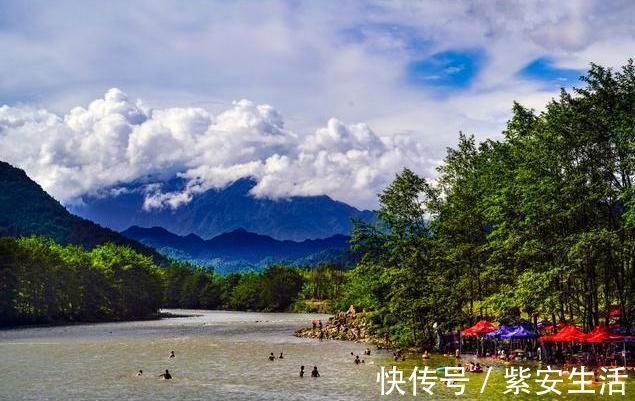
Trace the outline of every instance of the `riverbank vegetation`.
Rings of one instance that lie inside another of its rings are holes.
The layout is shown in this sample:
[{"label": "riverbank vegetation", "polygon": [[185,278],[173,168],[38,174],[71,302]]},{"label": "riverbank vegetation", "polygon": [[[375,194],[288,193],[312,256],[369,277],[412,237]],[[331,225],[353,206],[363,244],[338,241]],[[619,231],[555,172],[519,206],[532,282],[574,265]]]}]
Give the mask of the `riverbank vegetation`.
[{"label": "riverbank vegetation", "polygon": [[477,144],[473,137],[461,135],[457,146],[449,150],[435,182],[430,182],[406,169],[380,195],[379,224],[358,224],[353,240],[355,250],[362,255],[360,264],[351,272],[342,302],[374,312],[375,321],[399,343],[429,345],[433,343],[436,330],[456,330],[483,317],[507,323],[528,320],[568,321],[589,328],[608,323],[612,312],[622,326],[632,327],[635,304],[635,90],[635,69],[631,61],[617,72],[594,65],[582,80],[584,87],[568,92],[564,90],[540,114],[516,103],[502,138]]},{"label": "riverbank vegetation", "polygon": [[261,273],[250,272],[222,276],[208,269],[175,261],[162,269],[154,264],[151,258],[140,254],[130,248],[110,243],[96,247],[89,251],[74,245],[62,246],[47,238],[34,236],[24,238],[0,237],[0,326],[73,322],[88,322],[147,319],[157,317],[160,307],[273,311],[286,311],[299,297],[307,273],[295,267],[271,266]]},{"label": "riverbank vegetation", "polygon": [[89,252],[75,245],[62,246],[44,237],[15,238],[5,237],[0,239],[0,325],[30,324],[145,319],[157,316],[163,297],[163,281],[161,272],[149,256],[143,256],[130,248],[110,243],[95,247]]}]

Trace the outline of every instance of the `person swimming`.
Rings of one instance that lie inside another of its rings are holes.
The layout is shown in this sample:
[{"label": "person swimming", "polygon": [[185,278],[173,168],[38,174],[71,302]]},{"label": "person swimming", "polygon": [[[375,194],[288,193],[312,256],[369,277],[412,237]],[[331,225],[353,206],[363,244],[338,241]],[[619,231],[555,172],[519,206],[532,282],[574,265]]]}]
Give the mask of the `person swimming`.
[{"label": "person swimming", "polygon": [[304,370],[305,368],[303,364],[300,368],[300,371],[299,375],[302,379],[304,376]]},{"label": "person swimming", "polygon": [[170,360],[171,358],[175,358],[175,352],[173,351],[171,351],[169,356]]},{"label": "person swimming", "polygon": [[359,355],[357,355],[354,361],[355,364],[360,364],[361,362]]},{"label": "person swimming", "polygon": [[311,376],[315,378],[320,377],[320,373],[318,371],[317,365],[316,367],[315,365],[311,373]]},{"label": "person swimming", "polygon": [[158,376],[161,378],[165,380],[169,380],[172,379],[171,373],[170,375],[168,368],[167,370],[166,368],[165,373],[164,373]]},{"label": "person swimming", "polygon": [[136,376],[142,376],[143,374],[143,370],[140,369],[137,373]]},{"label": "person swimming", "polygon": [[270,362],[271,361],[274,361],[276,359],[274,354],[275,353],[271,352],[268,358]]},{"label": "person swimming", "polygon": [[280,352],[279,359],[284,359],[283,352]]}]

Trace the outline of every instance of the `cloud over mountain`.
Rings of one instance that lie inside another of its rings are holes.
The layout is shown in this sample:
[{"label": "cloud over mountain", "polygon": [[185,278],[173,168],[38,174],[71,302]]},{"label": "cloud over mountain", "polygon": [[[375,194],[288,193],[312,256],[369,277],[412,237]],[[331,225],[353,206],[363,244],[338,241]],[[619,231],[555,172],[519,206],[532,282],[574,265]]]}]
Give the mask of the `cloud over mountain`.
[{"label": "cloud over mountain", "polygon": [[[172,0],[98,3],[60,0],[53,6],[32,7],[27,1],[5,0],[0,6],[0,103],[14,106],[0,108],[0,155],[28,170],[41,184],[67,203],[78,196],[150,173],[181,174],[190,182],[187,190],[169,194],[155,186],[149,187],[146,207],[177,206],[208,186],[218,186],[237,177],[252,175],[259,181],[254,193],[264,196],[324,193],[365,208],[375,203],[375,193],[402,163],[429,177],[447,147],[454,145],[459,129],[481,140],[498,136],[510,114],[512,100],[539,109],[563,87],[570,88],[592,61],[612,68],[623,64],[635,51],[635,2],[622,0],[522,1],[353,1],[181,2]],[[111,87],[121,87],[153,107],[138,104],[117,91],[109,91],[104,99],[90,102]],[[286,114],[284,121],[277,111],[263,103],[274,105]],[[374,130],[348,123],[365,122]],[[230,102],[245,97],[255,102]],[[347,123],[328,121],[332,115]],[[76,105],[91,105],[69,110]]]},{"label": "cloud over mountain", "polygon": [[272,106],[256,104],[247,100],[235,101],[230,108],[215,116],[201,107],[149,109],[139,101],[133,101],[121,90],[114,88],[107,91],[104,97],[93,101],[86,107],[75,107],[63,116],[39,108],[0,106],[0,158],[22,167],[48,191],[63,202],[72,203],[84,195],[115,188],[120,184],[150,176],[161,178],[176,174],[186,179],[187,185],[181,190],[165,193],[160,185],[147,185],[145,209],[170,207],[175,208],[190,201],[192,197],[211,188],[220,188],[240,178],[253,177],[258,183],[252,190],[253,196],[274,198],[324,194],[360,207],[372,207],[376,195],[402,167],[407,166],[422,171],[430,164],[425,155],[423,145],[407,135],[381,136],[364,124],[347,125],[333,118],[313,133],[296,133],[285,128],[284,119]]}]

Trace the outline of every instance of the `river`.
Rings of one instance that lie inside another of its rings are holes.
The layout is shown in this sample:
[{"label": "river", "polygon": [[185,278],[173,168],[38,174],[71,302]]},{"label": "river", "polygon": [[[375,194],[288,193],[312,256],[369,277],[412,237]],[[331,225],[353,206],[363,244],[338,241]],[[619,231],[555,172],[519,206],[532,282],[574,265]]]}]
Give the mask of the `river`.
[{"label": "river", "polygon": [[[174,310],[169,312],[195,316],[147,321],[14,329],[0,331],[0,400],[172,400],[343,400],[412,399],[412,388],[407,377],[415,365],[422,366],[422,361],[414,358],[399,363],[398,368],[404,371],[405,384],[400,385],[407,396],[381,396],[377,376],[381,366],[392,367],[392,355],[387,352],[375,352],[360,365],[353,364],[350,352],[362,355],[365,345],[350,342],[330,341],[296,338],[292,333],[297,329],[309,325],[312,319],[327,319],[325,315]],[[493,369],[485,394],[479,394],[485,374],[471,376],[464,396],[453,396],[452,391],[439,383],[433,388],[434,397],[420,394],[414,399],[455,400],[546,400],[559,399],[587,401],[597,397],[565,393],[572,385],[562,385],[563,397],[501,395],[504,390],[504,367],[499,366]],[[427,363],[434,367],[455,363],[453,359],[436,356]],[[612,396],[635,401],[635,388],[630,380],[626,387],[626,397]],[[266,359],[270,352],[284,353],[285,358],[270,362]],[[166,382],[156,377],[168,368],[174,379]],[[309,377],[312,366],[318,366],[322,377],[315,379]],[[298,375],[300,365],[306,366],[307,374],[302,380]],[[144,376],[136,377],[134,372],[143,368]],[[176,358],[168,359],[170,351],[175,351]],[[530,384],[534,393],[536,387],[532,377]]]}]

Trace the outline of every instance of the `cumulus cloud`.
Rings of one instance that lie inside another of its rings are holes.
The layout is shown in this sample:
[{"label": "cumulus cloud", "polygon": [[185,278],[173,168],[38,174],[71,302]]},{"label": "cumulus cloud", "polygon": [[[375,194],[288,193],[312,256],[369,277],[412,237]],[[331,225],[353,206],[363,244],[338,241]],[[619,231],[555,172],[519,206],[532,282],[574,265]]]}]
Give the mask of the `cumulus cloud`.
[{"label": "cumulus cloud", "polygon": [[[26,169],[39,183],[64,202],[74,202],[83,194],[149,175],[181,175],[187,183],[185,190],[172,192],[153,186],[147,188],[146,208],[177,207],[208,188],[222,186],[237,178],[251,175],[259,182],[253,193],[259,197],[325,193],[360,206],[374,206],[376,192],[403,164],[430,178],[448,146],[454,145],[459,129],[481,139],[496,137],[508,119],[513,99],[537,109],[558,93],[559,86],[571,87],[575,81],[557,82],[524,76],[519,72],[536,60],[547,60],[550,68],[585,70],[591,61],[614,68],[623,64],[635,51],[634,1],[621,0],[521,1],[389,1],[303,2],[289,1],[245,2],[180,2],[171,0],[100,4],[61,0],[53,7],[32,7],[20,1],[6,0],[0,6],[0,104],[24,104],[32,106],[0,106],[0,156]],[[441,54],[475,57],[474,62],[440,66],[416,81],[412,67]],[[146,105],[130,100],[120,91],[110,90],[103,99],[91,102],[97,95],[116,85],[146,100]],[[346,122],[364,121],[372,128],[328,120],[333,115]],[[273,108],[262,103],[272,104],[285,112],[285,119]],[[453,88],[446,88],[447,82],[460,82]],[[256,101],[230,102],[245,97]]]},{"label": "cumulus cloud", "polygon": [[231,107],[215,116],[200,108],[177,108],[155,109],[146,108],[140,101],[133,101],[120,89],[109,89],[103,98],[92,101],[87,107],[75,107],[62,117],[42,109],[2,106],[0,110],[0,158],[22,167],[56,198],[67,203],[75,202],[85,194],[95,194],[106,189],[117,192],[120,184],[149,177],[177,175],[186,181],[182,189],[166,193],[157,183],[146,186],[145,208],[178,208],[200,193],[213,188],[220,188],[240,178],[254,178],[257,184],[252,191],[253,196],[274,198],[325,194],[361,207],[373,206],[376,195],[404,165],[419,170],[429,165],[422,144],[407,135],[380,136],[365,124],[347,125],[333,118],[313,133],[301,134],[285,129],[283,117],[273,107],[242,100],[233,103]]}]

